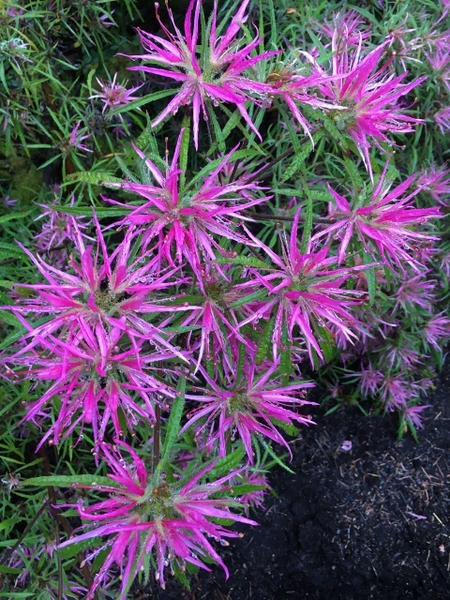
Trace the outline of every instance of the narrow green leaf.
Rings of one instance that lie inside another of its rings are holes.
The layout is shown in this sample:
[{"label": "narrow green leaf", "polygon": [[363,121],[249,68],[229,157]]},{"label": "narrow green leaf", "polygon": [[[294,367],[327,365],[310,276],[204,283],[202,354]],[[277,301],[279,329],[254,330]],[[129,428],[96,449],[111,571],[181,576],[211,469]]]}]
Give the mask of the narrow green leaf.
[{"label": "narrow green leaf", "polygon": [[167,425],[163,447],[160,461],[157,468],[157,473],[160,473],[163,468],[165,463],[168,461],[171,450],[180,430],[180,425],[184,407],[186,386],[186,378],[180,376],[177,387],[177,394],[174,400],[171,408],[170,415]]},{"label": "narrow green leaf", "polygon": [[239,307],[264,297],[268,294],[266,290],[260,290],[256,292],[254,292],[232,303],[229,307],[232,309],[239,308]]},{"label": "narrow green leaf", "polygon": [[223,258],[218,258],[213,262],[220,264],[233,264],[251,267],[266,269],[272,268],[265,262],[254,257],[242,256],[237,257]]},{"label": "narrow green leaf", "polygon": [[[369,267],[365,272],[367,282],[369,297],[369,303],[372,307],[375,301],[376,287],[376,276],[374,267]],[[363,252],[363,260],[364,264],[372,264],[373,260],[372,256],[368,252]]]},{"label": "narrow green leaf", "polygon": [[49,486],[60,487],[70,487],[75,486],[78,484],[95,488],[96,484],[106,486],[111,486],[118,487],[118,484],[113,480],[108,477],[97,475],[90,475],[85,475],[63,476],[62,475],[44,476],[25,479],[21,481],[21,487],[26,486],[32,486],[45,487]]},{"label": "narrow green leaf", "polygon": [[167,97],[175,94],[177,90],[173,89],[168,90],[162,90],[145,96],[136,100],[132,101],[121,107],[111,111],[111,115],[116,115],[127,112],[140,107],[144,105]]},{"label": "narrow green leaf", "polygon": [[292,474],[296,473],[288,467],[281,459],[279,456],[277,456],[269,444],[263,439],[259,436],[258,439],[259,443],[263,446],[268,454],[273,458],[274,462],[287,471]]},{"label": "narrow green leaf", "polygon": [[301,252],[305,253],[311,236],[313,220],[313,202],[306,182],[302,177],[302,182],[304,194],[306,199],[306,212],[303,230],[301,246]]},{"label": "narrow green leaf", "polygon": [[[302,144],[301,151],[297,152],[293,157],[290,164],[284,172],[283,176],[278,183],[280,184],[286,181],[302,168],[306,160],[310,154],[313,150],[313,145],[309,139]],[[314,142],[315,146],[323,134],[323,130],[320,130],[315,133],[313,137]]]},{"label": "narrow green leaf", "polygon": [[20,219],[23,219],[29,215],[32,211],[28,210],[28,211],[19,212],[15,213],[11,213],[4,215],[0,217],[0,224],[2,224],[8,221]]},{"label": "narrow green leaf", "polygon": [[190,122],[191,120],[189,115],[186,115],[183,119],[182,125],[183,131],[181,145],[180,150],[179,167],[181,171],[180,176],[180,194],[182,194],[185,186],[186,173],[188,162],[189,150],[191,145],[190,142]]},{"label": "narrow green leaf", "polygon": [[123,179],[114,176],[106,172],[95,171],[91,172],[88,171],[84,172],[80,171],[66,176],[65,181],[72,181],[86,183],[93,185],[103,186],[112,189],[120,189]]},{"label": "narrow green leaf", "polygon": [[267,321],[260,339],[256,355],[256,364],[261,364],[267,356],[271,343],[275,322],[275,317],[273,317]]},{"label": "narrow green leaf", "polygon": [[100,538],[96,537],[98,538],[93,538],[74,543],[59,549],[58,550],[58,556],[63,559],[68,559],[76,556],[80,553],[92,547],[96,547],[100,542]]},{"label": "narrow green leaf", "polygon": [[23,258],[24,254],[23,250],[15,244],[9,244],[4,242],[0,242],[0,255],[2,260],[9,258]]},{"label": "narrow green leaf", "polygon": [[241,464],[245,454],[245,449],[242,443],[234,451],[219,459],[217,461],[214,467],[208,474],[209,479],[213,481],[214,480],[226,475],[237,468]]}]

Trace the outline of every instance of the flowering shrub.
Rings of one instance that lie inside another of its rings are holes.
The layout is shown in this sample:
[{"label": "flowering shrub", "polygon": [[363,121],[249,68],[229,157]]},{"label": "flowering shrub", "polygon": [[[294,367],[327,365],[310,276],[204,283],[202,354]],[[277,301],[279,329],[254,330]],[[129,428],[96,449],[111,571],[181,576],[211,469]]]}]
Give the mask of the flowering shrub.
[{"label": "flowering shrub", "polygon": [[[424,9],[415,1],[403,15],[378,2],[371,12],[316,3],[296,9],[285,3],[214,2],[209,12],[200,0],[190,0],[183,15],[155,4],[154,30],[129,34],[125,25],[139,16],[133,0],[121,4],[85,2],[76,17],[71,3],[59,0],[54,22],[41,1],[7,3],[0,11],[3,40],[0,46],[0,110],[4,135],[0,148],[6,163],[0,242],[2,339],[0,353],[5,477],[4,528],[9,541],[2,557],[7,589],[29,590],[38,598],[106,597],[127,599],[138,581],[147,582],[152,572],[162,587],[172,574],[187,584],[189,573],[217,562],[229,576],[218,547],[237,537],[232,523],[255,525],[249,509],[263,505],[269,468],[290,458],[289,437],[314,424],[312,387],[323,402],[358,404],[363,411],[398,412],[400,438],[423,427],[429,393],[450,335],[450,318],[446,309],[450,260],[445,218],[449,204],[450,170],[443,160],[450,102],[447,3]],[[30,557],[41,555],[44,547],[54,563],[33,574]],[[31,526],[8,515],[21,495]]]}]

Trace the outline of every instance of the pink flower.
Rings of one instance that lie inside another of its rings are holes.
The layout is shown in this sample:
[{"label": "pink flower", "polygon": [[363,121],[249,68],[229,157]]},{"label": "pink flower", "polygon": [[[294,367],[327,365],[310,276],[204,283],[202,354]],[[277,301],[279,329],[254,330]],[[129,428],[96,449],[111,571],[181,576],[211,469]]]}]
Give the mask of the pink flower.
[{"label": "pink flower", "polygon": [[387,162],[373,191],[371,198],[358,195],[352,204],[329,186],[329,190],[335,200],[336,209],[331,212],[331,218],[336,221],[330,226],[314,235],[313,241],[325,236],[330,240],[332,236],[337,234],[341,240],[338,251],[339,265],[344,261],[348,247],[355,234],[357,235],[367,251],[377,260],[375,247],[386,266],[397,265],[402,271],[405,264],[409,264],[418,272],[418,263],[414,256],[415,252],[413,243],[432,240],[436,238],[412,229],[414,225],[420,225],[429,219],[443,216],[439,208],[418,209],[413,207],[412,200],[419,192],[419,187],[402,198],[415,178],[414,174],[390,191],[393,181],[386,178]]},{"label": "pink flower", "polygon": [[169,343],[156,326],[143,319],[141,315],[168,313],[173,314],[178,311],[184,311],[194,307],[165,305],[164,290],[187,281],[172,278],[177,269],[160,271],[157,259],[150,259],[147,253],[138,253],[133,257],[133,232],[129,230],[120,244],[109,255],[99,223],[95,216],[97,239],[95,251],[92,246],[85,246],[85,240],[77,222],[72,222],[75,249],[69,263],[70,268],[63,271],[45,262],[39,255],[35,256],[25,248],[21,246],[41,275],[47,280],[47,284],[20,284],[19,288],[32,290],[29,298],[24,298],[15,306],[5,307],[20,314],[32,313],[52,317],[43,324],[34,326],[22,321],[29,332],[27,336],[33,339],[28,349],[38,343],[38,338],[44,338],[57,332],[69,340],[75,339],[80,329],[80,319],[92,326],[100,325],[106,332],[117,327],[127,334],[131,341],[145,337],[185,361],[185,357]]},{"label": "pink flower", "polygon": [[170,265],[175,265],[174,258],[180,265],[183,258],[187,260],[198,279],[202,279],[200,265],[204,262],[216,259],[216,254],[230,256],[222,248],[217,238],[222,237],[244,244],[248,243],[247,238],[236,231],[234,219],[249,220],[239,213],[244,210],[263,202],[269,198],[253,198],[251,194],[260,189],[256,183],[246,183],[245,177],[222,185],[218,182],[218,176],[227,165],[234,151],[225,156],[216,168],[206,176],[198,189],[182,189],[180,181],[179,159],[183,130],[181,130],[171,163],[167,165],[164,173],[135,146],[136,153],[144,160],[155,185],[127,182],[121,185],[123,190],[133,192],[148,200],[144,205],[136,206],[108,200],[132,211],[120,224],[138,226],[143,235],[144,246],[157,238],[159,257]]},{"label": "pink flower", "polygon": [[358,46],[361,40],[366,41],[371,35],[370,29],[367,28],[367,25],[358,12],[352,9],[342,10],[336,13],[332,13],[332,22],[325,20],[324,23],[316,22],[315,24],[320,31],[331,40],[336,39],[340,40],[346,46]]},{"label": "pink flower", "polygon": [[446,343],[450,336],[450,319],[445,315],[445,311],[431,317],[423,328],[422,332],[426,344],[434,348],[437,352],[442,352]]},{"label": "pink flower", "polygon": [[278,355],[278,350],[282,345],[282,331],[285,326],[291,342],[296,325],[306,343],[311,363],[314,364],[314,351],[322,358],[320,327],[327,331],[330,337],[334,336],[329,326],[335,326],[349,342],[357,336],[352,328],[356,330],[360,327],[355,318],[348,312],[347,308],[358,303],[357,298],[366,297],[365,292],[343,288],[344,283],[356,272],[367,267],[365,266],[333,270],[338,257],[332,256],[328,257],[329,247],[324,247],[317,251],[310,244],[305,255],[298,250],[298,229],[300,212],[298,209],[293,224],[289,241],[282,236],[282,256],[280,256],[246,230],[252,241],[267,254],[273,264],[267,266],[269,274],[263,275],[255,270],[253,279],[241,285],[245,288],[259,283],[260,288],[267,289],[267,299],[258,302],[258,307],[241,323],[241,327],[262,317],[268,319],[274,311],[274,326],[272,338],[274,357]]},{"label": "pink flower", "polygon": [[252,438],[254,434],[260,434],[267,437],[277,443],[282,444],[290,451],[289,446],[274,424],[274,420],[291,425],[297,423],[308,425],[313,423],[311,416],[300,414],[289,409],[293,405],[315,404],[304,399],[305,389],[314,387],[313,383],[303,382],[281,387],[276,381],[276,375],[279,365],[275,363],[262,374],[257,373],[254,361],[245,367],[243,376],[237,378],[234,372],[221,384],[212,379],[201,366],[200,371],[209,388],[196,394],[186,394],[186,398],[198,402],[201,406],[192,410],[182,432],[193,426],[197,437],[203,431],[207,432],[207,444],[218,441],[220,457],[227,454],[227,443],[238,435],[243,442],[249,462],[253,462]]},{"label": "pink flower", "polygon": [[194,145],[198,150],[200,112],[208,121],[208,102],[218,105],[223,102],[234,104],[250,128],[260,137],[244,105],[246,99],[259,104],[258,96],[270,88],[264,84],[253,80],[251,68],[258,62],[278,53],[278,51],[267,52],[257,56],[251,56],[252,51],[260,45],[261,39],[257,38],[247,44],[243,35],[240,40],[235,39],[242,26],[247,20],[245,13],[250,0],[243,1],[223,35],[218,36],[217,17],[217,0],[215,0],[207,39],[199,40],[200,18],[201,0],[190,0],[184,23],[184,36],[177,27],[172,12],[168,7],[169,16],[175,34],[171,33],[160,20],[158,13],[159,4],[155,3],[157,19],[167,39],[139,30],[137,31],[146,54],[129,56],[133,59],[141,59],[159,66],[151,67],[146,65],[129,68],[161,76],[181,83],[181,88],[158,117],[154,120],[152,125],[156,126],[168,116],[173,114],[183,105],[192,104]]},{"label": "pink flower", "polygon": [[[422,420],[423,418],[421,413],[428,408],[432,408],[432,405],[425,405],[419,406],[415,405],[411,405],[404,409],[402,415],[411,428],[411,426],[417,429],[423,429],[424,427]],[[424,518],[423,516],[418,518]]]},{"label": "pink flower", "polygon": [[371,364],[370,360],[368,366],[361,365],[361,371],[357,372],[353,372],[346,375],[347,379],[359,379],[359,387],[363,396],[365,397],[369,394],[375,397],[379,390],[380,385],[383,380],[383,374]]},{"label": "pink flower", "polygon": [[[34,238],[33,243],[39,253],[45,255],[52,266],[64,268],[67,262],[69,249],[76,243],[77,236],[80,235],[87,242],[95,241],[84,232],[90,224],[85,222],[83,217],[77,216],[63,212],[65,208],[60,205],[56,198],[50,205],[38,204],[42,210],[41,214],[34,221],[42,221],[42,227],[40,232]],[[72,194],[69,204],[70,208],[74,206],[75,198]]]},{"label": "pink flower", "polygon": [[393,315],[400,306],[407,314],[415,307],[421,307],[425,312],[432,311],[432,306],[438,301],[435,293],[437,281],[426,279],[426,273],[421,272],[417,276],[407,278],[398,288],[393,296],[396,300],[393,311]]},{"label": "pink flower", "polygon": [[59,548],[87,540],[108,536],[108,540],[87,558],[91,559],[102,551],[106,551],[106,556],[86,599],[91,600],[97,587],[101,585],[111,567],[116,563],[120,569],[122,585],[117,600],[124,600],[131,584],[143,565],[156,564],[156,579],[165,587],[165,568],[169,565],[184,572],[186,562],[210,570],[203,560],[212,560],[219,564],[228,576],[228,570],[209,540],[216,539],[227,545],[226,538],[241,537],[216,522],[221,519],[255,525],[254,521],[231,512],[230,507],[242,507],[237,501],[229,497],[230,486],[223,485],[239,473],[234,471],[212,483],[200,483],[215,464],[211,464],[195,475],[189,474],[181,481],[168,483],[162,475],[150,477],[143,461],[130,446],[123,442],[119,444],[131,455],[132,465],[127,464],[118,451],[110,451],[106,445],[102,445],[103,456],[112,471],[109,475],[112,481],[110,486],[102,484],[95,485],[95,492],[109,494],[108,498],[88,507],[78,504],[79,517],[93,523],[82,527],[89,530],[60,544]]},{"label": "pink flower", "polygon": [[450,106],[448,106],[435,113],[433,117],[439,128],[444,136],[447,131],[450,131]]},{"label": "pink flower", "polygon": [[445,206],[450,205],[450,169],[446,169],[445,166],[435,167],[437,166],[432,166],[423,171],[419,176],[416,183],[422,192],[426,192],[437,202]]},{"label": "pink flower", "polygon": [[86,145],[82,144],[83,141],[91,136],[91,134],[87,134],[83,135],[78,130],[81,124],[81,121],[78,121],[71,131],[68,142],[70,147],[80,151],[93,152],[93,150],[88,148]]},{"label": "pink flower", "polygon": [[[270,81],[270,97],[274,98],[281,97],[286,103],[295,120],[299,123],[306,136],[307,134],[313,144],[313,140],[310,129],[310,125],[302,113],[298,105],[308,105],[315,109],[341,110],[339,109],[346,109],[334,102],[329,102],[318,97],[316,92],[310,92],[310,90],[318,87],[324,80],[323,74],[317,72],[309,73],[309,69],[302,64],[297,68],[294,62],[292,65],[284,67],[280,70],[280,74],[276,73],[269,75],[268,81]],[[305,52],[301,53],[310,63],[314,63],[313,57]]]},{"label": "pink flower", "polygon": [[[392,143],[386,133],[404,133],[413,131],[412,124],[422,122],[403,113],[398,106],[398,100],[423,82],[427,77],[421,77],[408,84],[401,84],[402,80],[407,76],[407,71],[396,77],[387,71],[390,61],[385,62],[381,67],[378,66],[388,41],[377,47],[362,58],[362,39],[356,49],[342,42],[335,33],[332,42],[333,55],[331,62],[333,77],[325,79],[320,87],[321,93],[336,104],[348,110],[336,112],[335,119],[336,125],[350,134],[354,141],[372,179],[373,177],[369,151],[371,145],[368,138],[374,139],[377,146],[381,148],[380,142]],[[326,77],[326,74],[320,66],[316,65],[317,72]]]},{"label": "pink flower", "polygon": [[[112,81],[106,83],[101,80],[96,78],[101,91],[89,97],[89,99],[99,98],[103,103],[102,114],[126,105],[132,101],[138,99],[138,97],[131,95],[141,88],[143,84],[139,86],[130,89],[126,89],[125,85],[118,84],[116,81],[118,73],[115,73]],[[118,114],[119,118],[123,120],[122,115]]]},{"label": "pink flower", "polygon": [[173,357],[172,352],[145,351],[142,342],[127,350],[121,350],[123,334],[120,328],[114,328],[107,336],[99,324],[94,331],[82,321],[76,338],[67,343],[52,336],[42,341],[43,351],[30,353],[25,356],[14,357],[16,365],[23,364],[28,367],[27,377],[52,384],[40,398],[29,405],[24,421],[32,421],[42,414],[43,407],[58,397],[58,406],[53,423],[39,443],[38,448],[50,437],[55,445],[71,434],[78,425],[91,424],[95,443],[101,442],[111,420],[117,437],[123,436],[123,425],[119,417],[125,422],[129,431],[134,432],[134,426],[139,418],[151,422],[155,420],[154,405],[175,398],[175,391],[167,384],[158,379],[160,370],[154,366]]},{"label": "pink flower", "polygon": [[188,335],[187,346],[197,357],[196,361],[197,369],[203,358],[213,362],[231,370],[235,367],[230,351],[236,343],[241,343],[246,347],[250,345],[249,341],[239,331],[239,322],[242,318],[242,310],[233,308],[233,303],[241,301],[243,303],[248,291],[238,287],[232,280],[233,273],[229,270],[221,269],[220,273],[214,271],[210,265],[202,265],[202,270],[205,274],[193,291],[195,295],[195,303],[198,309],[187,314],[180,323],[180,327],[197,326],[199,330],[195,330]]}]

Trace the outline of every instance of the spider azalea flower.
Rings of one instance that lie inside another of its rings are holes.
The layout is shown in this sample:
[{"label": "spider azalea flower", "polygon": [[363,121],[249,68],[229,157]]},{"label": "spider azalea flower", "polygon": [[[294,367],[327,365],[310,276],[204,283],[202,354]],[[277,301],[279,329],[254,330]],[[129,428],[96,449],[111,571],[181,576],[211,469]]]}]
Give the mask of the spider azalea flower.
[{"label": "spider azalea flower", "polygon": [[[73,339],[79,330],[81,319],[93,327],[100,324],[107,333],[113,327],[120,327],[131,340],[144,337],[171,351],[182,360],[186,360],[170,343],[155,325],[150,324],[139,315],[173,313],[178,310],[188,310],[186,306],[166,306],[163,291],[186,280],[172,278],[177,269],[160,270],[156,259],[141,253],[133,258],[133,232],[128,231],[120,244],[109,255],[99,223],[95,218],[96,223],[97,247],[86,246],[78,222],[73,222],[74,251],[67,270],[58,269],[44,261],[39,255],[35,256],[25,248],[21,246],[47,283],[17,285],[20,299],[16,306],[5,307],[17,313],[28,331],[27,337],[32,338],[31,346],[38,343],[38,338],[44,338],[57,332]],[[49,318],[44,324],[33,327],[23,319],[22,315],[31,313]],[[30,290],[29,297],[23,297],[24,290]]]},{"label": "spider azalea flower", "polygon": [[[117,83],[117,73],[115,73],[112,80],[106,83],[98,78],[96,78],[100,91],[97,93],[89,97],[89,99],[98,99],[103,103],[102,114],[107,114],[116,109],[126,105],[132,101],[137,100],[139,96],[133,96],[133,93],[139,90],[144,84],[128,89],[126,88],[126,84]],[[119,119],[123,120],[123,116],[119,113]]]},{"label": "spider azalea flower", "polygon": [[147,202],[138,207],[103,198],[107,201],[132,210],[121,223],[126,226],[138,226],[145,246],[156,238],[159,257],[163,259],[170,265],[181,264],[184,257],[193,269],[198,279],[202,278],[200,266],[205,260],[216,260],[216,253],[226,254],[214,236],[227,238],[246,245],[249,239],[237,232],[232,219],[249,220],[239,212],[266,201],[267,197],[253,198],[253,193],[261,188],[255,183],[247,183],[244,177],[236,181],[221,185],[218,181],[219,174],[227,167],[234,150],[224,157],[218,166],[204,178],[200,188],[195,190],[181,188],[179,162],[181,145],[184,129],[179,136],[171,163],[167,165],[164,173],[135,146],[136,152],[145,162],[155,185],[126,182],[121,185],[121,189],[141,195]]},{"label": "spider azalea flower", "polygon": [[360,325],[347,309],[361,301],[367,295],[365,291],[342,289],[345,282],[365,266],[335,269],[336,256],[328,257],[329,248],[325,247],[317,251],[310,245],[305,254],[301,253],[297,246],[300,209],[294,219],[289,241],[282,235],[282,256],[278,255],[271,249],[247,231],[252,241],[267,254],[273,264],[267,266],[268,274],[264,276],[255,271],[252,279],[241,285],[245,288],[259,283],[259,288],[267,292],[267,298],[257,302],[251,309],[249,316],[240,323],[241,327],[248,323],[256,322],[262,317],[273,320],[272,344],[274,357],[278,355],[279,348],[283,346],[282,340],[284,330],[292,343],[297,327],[306,344],[311,362],[314,366],[314,350],[321,359],[323,355],[319,342],[322,338],[322,333],[327,332],[327,337],[334,337],[333,328],[337,329],[344,338],[351,342],[357,337],[355,331],[360,329]]},{"label": "spider azalea flower", "polygon": [[393,181],[386,177],[388,162],[384,168],[370,198],[366,199],[362,206],[354,206],[347,200],[329,186],[336,208],[330,213],[335,222],[330,226],[313,236],[313,240],[326,236],[330,240],[336,233],[341,239],[338,251],[339,265],[344,261],[348,247],[354,235],[358,236],[366,251],[378,260],[376,249],[386,265],[391,267],[395,265],[404,271],[404,266],[408,264],[417,271],[420,266],[414,255],[416,252],[413,243],[435,240],[437,238],[413,229],[413,227],[421,224],[431,218],[442,217],[441,210],[437,207],[422,209],[414,208],[413,199],[423,187],[419,187],[404,196],[417,176],[412,175],[391,190]]},{"label": "spider azalea flower", "polygon": [[71,434],[78,425],[91,424],[95,443],[103,440],[107,427],[111,421],[117,438],[123,434],[124,422],[129,431],[133,431],[138,419],[155,422],[154,405],[162,405],[161,398],[169,401],[175,397],[175,390],[161,380],[163,376],[155,366],[174,357],[171,352],[146,352],[144,344],[128,350],[120,350],[124,333],[118,328],[113,328],[108,337],[99,325],[93,330],[81,320],[77,338],[68,343],[51,336],[43,342],[44,348],[39,352],[34,351],[15,359],[16,364],[28,367],[27,378],[52,384],[40,398],[29,405],[24,421],[40,422],[46,406],[58,398],[58,408],[54,421],[38,445],[38,449],[48,438],[55,445]]},{"label": "spider azalea flower", "polygon": [[[387,133],[405,133],[413,131],[413,124],[423,122],[404,113],[397,101],[423,82],[427,77],[421,77],[410,83],[401,83],[408,73],[405,72],[396,77],[393,73],[388,71],[390,60],[378,66],[389,40],[374,49],[362,58],[362,38],[356,49],[340,40],[336,30],[331,43],[333,54],[331,61],[332,77],[323,81],[319,88],[324,97],[347,109],[346,111],[338,110],[334,116],[336,124],[339,128],[347,131],[353,139],[372,180],[373,176],[369,153],[371,145],[370,139],[374,139],[378,147],[382,141],[391,144]],[[316,68],[325,78],[326,74],[318,64]]]},{"label": "spider azalea flower", "polygon": [[217,15],[217,0],[214,3],[210,24],[200,43],[199,38],[201,0],[190,0],[184,23],[184,36],[176,26],[172,11],[168,8],[169,17],[175,34],[171,33],[160,20],[158,12],[159,4],[155,3],[157,19],[167,39],[137,29],[145,54],[133,55],[128,58],[143,60],[156,66],[143,65],[129,68],[170,79],[181,84],[180,89],[162,112],[153,122],[153,128],[168,116],[173,114],[183,105],[192,104],[193,116],[193,132],[195,148],[198,149],[200,113],[208,121],[208,102],[217,105],[223,102],[235,105],[250,128],[260,137],[258,132],[245,107],[246,100],[259,104],[258,96],[263,95],[270,87],[252,79],[252,66],[268,57],[278,54],[278,50],[251,57],[252,52],[261,43],[261,38],[256,38],[247,44],[244,39],[235,39],[248,17],[245,13],[250,0],[244,0],[223,35],[218,36]]},{"label": "spider azalea flower", "polygon": [[[245,509],[242,505],[226,493],[232,489],[227,482],[238,475],[240,471],[233,471],[223,478],[210,483],[201,483],[215,464],[213,463],[194,475],[172,483],[166,482],[162,475],[150,478],[143,461],[131,447],[121,441],[120,446],[131,456],[132,462],[128,465],[117,449],[102,445],[104,458],[110,468],[111,485],[95,484],[95,492],[110,496],[88,507],[78,504],[78,512],[81,520],[91,522],[82,527],[88,530],[60,544],[59,549],[82,541],[93,540],[98,544],[98,538],[107,538],[105,542],[93,551],[85,560],[91,560],[101,553],[105,553],[104,561],[85,600],[92,600],[96,589],[108,576],[108,572],[115,563],[120,569],[122,586],[117,600],[124,600],[133,581],[141,570],[148,572],[149,567],[154,567],[159,584],[165,588],[165,569],[169,566],[172,572],[184,572],[186,562],[209,571],[204,561],[214,561],[222,567],[228,578],[228,570],[209,540],[214,539],[227,546],[226,538],[241,537],[216,522],[220,519],[254,525],[258,523],[231,511],[230,507]],[[89,487],[76,484],[78,488]]]},{"label": "spider azalea flower", "polygon": [[305,400],[305,390],[314,386],[314,384],[302,381],[293,385],[279,386],[276,381],[279,364],[274,362],[261,376],[256,370],[254,361],[244,369],[244,375],[239,377],[232,373],[222,385],[210,377],[204,368],[200,365],[200,371],[209,388],[206,393],[192,394],[186,394],[186,398],[198,402],[199,406],[190,413],[188,421],[181,432],[193,427],[197,437],[204,431],[207,435],[207,445],[219,441],[219,454],[225,457],[227,453],[227,443],[238,435],[243,443],[250,463],[253,463],[252,435],[259,434],[285,446],[291,452],[288,444],[274,424],[274,420],[290,425],[297,423],[306,425],[313,424],[311,416],[300,414],[290,408],[316,403]]}]

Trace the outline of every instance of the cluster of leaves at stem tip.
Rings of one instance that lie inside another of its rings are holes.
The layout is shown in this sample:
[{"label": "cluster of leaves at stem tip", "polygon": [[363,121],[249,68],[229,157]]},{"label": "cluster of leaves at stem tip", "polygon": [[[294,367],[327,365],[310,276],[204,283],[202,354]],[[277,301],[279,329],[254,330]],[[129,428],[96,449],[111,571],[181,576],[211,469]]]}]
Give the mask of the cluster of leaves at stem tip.
[{"label": "cluster of leaves at stem tip", "polygon": [[[219,548],[240,535],[230,528],[235,523],[256,525],[249,510],[264,506],[270,468],[292,458],[289,438],[306,426],[316,427],[311,413],[318,397],[333,411],[348,403],[366,412],[396,413],[399,418],[398,436],[418,434],[450,331],[448,310],[450,247],[445,217],[450,205],[450,170],[446,165],[450,124],[449,2],[408,2],[394,9],[386,2],[336,4],[271,2],[189,0],[180,10],[155,3],[154,13],[140,15],[134,0],[78,3],[9,0],[0,7],[0,96],[2,201],[0,208],[1,398],[4,499],[1,524],[7,535],[0,560],[6,592],[27,590],[36,598],[122,598],[153,577],[163,586],[172,575],[189,587],[189,573],[219,564],[228,576]],[[24,511],[14,513],[19,499]]]}]

